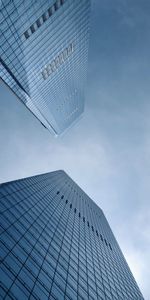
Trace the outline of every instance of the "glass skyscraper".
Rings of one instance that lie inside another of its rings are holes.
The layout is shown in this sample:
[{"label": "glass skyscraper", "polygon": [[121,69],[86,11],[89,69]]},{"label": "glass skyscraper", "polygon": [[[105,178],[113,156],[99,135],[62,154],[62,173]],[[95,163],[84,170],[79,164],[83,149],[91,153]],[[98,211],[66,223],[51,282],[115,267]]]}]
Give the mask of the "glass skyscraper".
[{"label": "glass skyscraper", "polygon": [[86,82],[88,51],[89,29],[90,5],[90,0],[25,0],[1,0],[0,5],[1,11],[0,16],[1,38],[0,36],[1,46],[0,54],[1,58],[1,68],[0,75],[3,80],[24,104],[40,121],[43,125],[56,135],[61,133],[72,124],[73,124],[82,113],[84,108],[84,91]]},{"label": "glass skyscraper", "polygon": [[64,299],[115,300],[142,300],[144,299],[137,285],[114,236],[102,211],[79,187],[63,170],[31,177],[6,183],[0,185],[0,202],[1,214],[0,218],[1,226],[1,244],[0,248],[1,260],[1,271],[0,275],[1,281],[0,299],[46,299],[59,300]]}]

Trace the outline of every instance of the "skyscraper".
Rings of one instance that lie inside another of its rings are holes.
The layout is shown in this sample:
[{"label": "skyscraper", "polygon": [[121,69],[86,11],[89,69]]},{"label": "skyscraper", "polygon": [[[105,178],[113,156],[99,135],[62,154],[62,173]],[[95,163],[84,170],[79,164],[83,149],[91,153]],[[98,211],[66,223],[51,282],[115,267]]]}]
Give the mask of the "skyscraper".
[{"label": "skyscraper", "polygon": [[69,126],[82,114],[84,107],[84,92],[86,80],[88,51],[89,29],[90,0],[44,0],[40,1],[32,0],[13,0],[3,0],[0,2],[1,14],[1,54],[1,70],[0,75],[3,80],[24,104],[40,121],[43,125],[56,135],[60,134]]},{"label": "skyscraper", "polygon": [[0,249],[1,255],[1,272],[0,277],[2,282],[0,293],[2,299],[71,299],[75,299],[126,300],[142,300],[143,297],[135,281],[102,211],[79,187],[64,171],[57,171],[50,173],[44,174],[11,182],[5,183],[0,186],[1,228],[1,245]]}]

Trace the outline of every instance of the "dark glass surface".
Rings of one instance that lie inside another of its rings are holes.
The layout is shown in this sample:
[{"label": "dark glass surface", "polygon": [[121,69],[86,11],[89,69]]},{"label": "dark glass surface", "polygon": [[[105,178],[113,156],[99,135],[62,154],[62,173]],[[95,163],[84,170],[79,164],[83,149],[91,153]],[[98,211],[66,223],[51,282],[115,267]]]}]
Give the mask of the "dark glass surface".
[{"label": "dark glass surface", "polygon": [[95,299],[142,300],[143,298],[126,262],[102,211],[63,171],[58,171],[0,185],[0,200],[1,216],[0,221],[1,227],[1,245],[0,249],[1,259],[1,264],[0,277],[2,282],[0,294],[2,299]]}]

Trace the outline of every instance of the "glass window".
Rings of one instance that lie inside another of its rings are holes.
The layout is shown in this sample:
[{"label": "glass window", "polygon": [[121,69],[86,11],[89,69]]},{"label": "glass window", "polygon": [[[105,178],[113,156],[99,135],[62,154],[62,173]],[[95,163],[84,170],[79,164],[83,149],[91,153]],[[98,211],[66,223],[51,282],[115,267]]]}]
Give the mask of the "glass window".
[{"label": "glass window", "polygon": [[17,299],[21,299],[28,300],[29,298],[29,293],[25,287],[24,287],[17,279],[13,285],[12,284],[11,291]]},{"label": "glass window", "polygon": [[55,299],[64,300],[64,294],[62,290],[54,283],[53,284],[51,293],[52,295],[53,296],[57,298]]},{"label": "glass window", "polygon": [[35,287],[34,285],[34,290],[33,290],[36,295],[37,295],[39,299],[46,300],[47,300],[49,296],[49,292],[37,281]]},{"label": "glass window", "polygon": [[77,299],[78,297],[77,298],[77,293],[71,286],[67,284],[66,292],[67,296],[71,299]]},{"label": "glass window", "polygon": [[0,272],[0,276],[1,280],[4,285],[5,286],[9,289],[13,282],[13,280],[14,278],[8,275],[12,275],[10,274],[9,274],[8,270],[5,266],[1,266]]}]

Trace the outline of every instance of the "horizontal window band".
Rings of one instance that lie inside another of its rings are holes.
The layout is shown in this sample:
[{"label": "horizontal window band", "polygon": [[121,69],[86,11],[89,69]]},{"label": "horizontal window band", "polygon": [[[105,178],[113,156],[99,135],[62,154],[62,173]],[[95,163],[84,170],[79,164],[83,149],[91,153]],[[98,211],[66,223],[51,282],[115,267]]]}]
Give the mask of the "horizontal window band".
[{"label": "horizontal window band", "polygon": [[67,48],[66,48],[53,60],[42,70],[42,75],[44,80],[45,80],[54,72],[67,60],[74,51],[74,47],[72,42]]},{"label": "horizontal window band", "polygon": [[64,4],[65,0],[57,0],[52,6],[48,8],[48,10],[44,13],[29,27],[23,34],[26,40],[36,31],[37,31],[37,29],[41,27],[52,15]]}]

